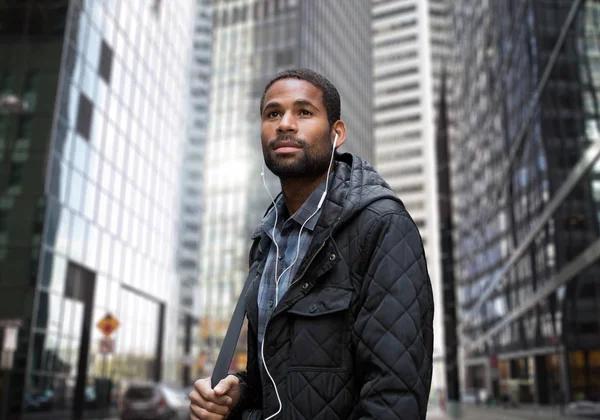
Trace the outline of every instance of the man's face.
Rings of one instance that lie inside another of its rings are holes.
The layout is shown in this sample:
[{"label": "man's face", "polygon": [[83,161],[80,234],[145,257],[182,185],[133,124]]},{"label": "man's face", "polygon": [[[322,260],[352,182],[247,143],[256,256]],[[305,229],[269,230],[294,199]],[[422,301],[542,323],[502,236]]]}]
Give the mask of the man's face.
[{"label": "man's face", "polygon": [[264,157],[266,165],[275,175],[281,178],[316,178],[325,174],[328,169],[333,146],[330,137],[331,132],[326,110],[323,104],[321,89],[306,81],[292,78],[277,80],[266,92],[261,119],[261,138]]}]

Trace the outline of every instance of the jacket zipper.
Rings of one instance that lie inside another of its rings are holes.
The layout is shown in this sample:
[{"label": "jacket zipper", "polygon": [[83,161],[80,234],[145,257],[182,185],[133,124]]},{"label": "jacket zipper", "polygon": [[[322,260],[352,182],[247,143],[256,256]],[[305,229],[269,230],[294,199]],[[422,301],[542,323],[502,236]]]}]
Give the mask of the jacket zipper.
[{"label": "jacket zipper", "polygon": [[318,249],[313,255],[309,262],[306,266],[302,273],[292,282],[288,288],[299,281],[304,275],[312,263],[313,261],[320,252],[325,245],[326,241],[322,243]]},{"label": "jacket zipper", "polygon": [[[292,282],[288,288],[299,281],[304,275],[316,257],[320,252],[325,245],[326,242],[323,242],[318,249],[314,254],[310,260],[306,267],[300,275]],[[265,325],[261,346],[264,350],[264,343],[266,339],[267,333],[267,329],[270,322],[270,318]],[[261,350],[261,355],[262,363],[266,371],[266,362],[264,359],[264,355]],[[281,404],[283,402],[277,401]],[[275,383],[272,384],[276,387]],[[272,320],[273,313],[271,317]]]}]

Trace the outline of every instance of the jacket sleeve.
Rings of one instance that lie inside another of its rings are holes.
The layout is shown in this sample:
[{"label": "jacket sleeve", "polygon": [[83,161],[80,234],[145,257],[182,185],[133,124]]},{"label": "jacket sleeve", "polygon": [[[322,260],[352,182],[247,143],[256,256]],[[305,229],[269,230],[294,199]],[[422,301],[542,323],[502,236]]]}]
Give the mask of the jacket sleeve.
[{"label": "jacket sleeve", "polygon": [[388,419],[425,420],[432,372],[433,332],[433,296],[421,239],[416,226],[406,212],[392,212],[377,218],[367,235],[367,257],[365,274],[362,286],[360,305],[354,326],[354,335],[356,339],[356,362],[360,393],[360,400],[357,408],[360,419]]}]

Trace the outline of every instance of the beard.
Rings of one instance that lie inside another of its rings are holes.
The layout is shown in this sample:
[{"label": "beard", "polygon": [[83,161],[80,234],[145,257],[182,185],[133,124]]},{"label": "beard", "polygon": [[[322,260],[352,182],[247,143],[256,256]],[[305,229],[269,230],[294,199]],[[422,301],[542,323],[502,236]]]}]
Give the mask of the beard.
[{"label": "beard", "polygon": [[[333,147],[329,140],[330,133],[315,141],[312,146],[304,140],[290,135],[278,137],[268,143],[267,150],[263,150],[265,164],[272,173],[281,179],[290,178],[315,178],[320,176],[328,171]],[[280,157],[272,153],[276,144],[281,141],[292,141],[301,146],[301,151],[300,156]],[[322,145],[328,145],[329,147],[322,147]]]}]

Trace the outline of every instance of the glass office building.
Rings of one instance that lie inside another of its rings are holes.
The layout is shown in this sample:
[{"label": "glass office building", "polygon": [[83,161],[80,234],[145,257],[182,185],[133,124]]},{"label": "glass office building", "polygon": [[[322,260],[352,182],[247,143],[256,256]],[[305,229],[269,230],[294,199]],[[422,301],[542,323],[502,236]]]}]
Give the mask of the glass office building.
[{"label": "glass office building", "polygon": [[[308,67],[324,74],[338,87],[342,102],[342,118],[348,125],[348,139],[343,149],[357,153],[369,160],[373,159],[371,99],[371,61],[370,2],[353,0],[336,3],[334,8],[329,2],[316,0],[218,0],[213,3],[213,40],[211,110],[205,157],[205,207],[200,269],[202,308],[201,333],[208,356],[210,370],[247,273],[251,233],[259,223],[270,201],[261,178],[262,153],[260,143],[260,120],[259,103],[265,84],[278,71],[294,67]],[[280,189],[278,180],[265,170],[270,191],[274,196]],[[243,333],[236,367],[244,367]]]},{"label": "glass office building", "polygon": [[[373,41],[373,96],[376,168],[399,196],[418,226],[423,239],[434,295],[437,315],[442,313],[442,283],[439,218],[437,209],[438,203],[437,168],[435,141],[436,103],[439,99],[442,68],[448,55],[449,47],[449,23],[448,6],[446,0],[373,0],[372,15]],[[443,326],[443,316],[436,316],[434,320],[434,367],[432,383],[432,399],[445,393],[445,380]]]},{"label": "glass office building", "polygon": [[201,238],[203,203],[203,181],[205,146],[209,116],[212,39],[212,0],[196,0],[196,5],[189,87],[190,91],[189,99],[190,107],[188,122],[188,137],[184,151],[182,165],[180,222],[179,229],[179,249],[177,253],[177,268],[181,286],[180,299],[180,324],[187,326],[179,330],[181,334],[179,340],[182,344],[186,356],[182,382],[190,386],[193,381],[202,375],[203,359],[200,355],[199,315],[200,295],[198,282]]},{"label": "glass office building", "polygon": [[[21,324],[12,366],[2,381],[10,416],[33,410],[54,410],[45,417],[58,416],[57,411],[73,412],[74,418],[83,418],[82,409],[100,402],[102,377],[111,379],[117,388],[133,380],[179,381],[184,351],[180,339],[180,287],[176,264],[179,217],[181,161],[187,132],[189,66],[195,7],[194,1],[53,1],[29,0],[0,4],[0,97],[4,98],[0,112],[0,319]],[[114,348],[109,354],[101,355],[101,332],[95,325],[109,313],[121,325],[113,334]]]},{"label": "glass office building", "polygon": [[457,292],[460,305],[459,317],[464,369],[464,387],[486,389],[496,397],[505,393],[522,402],[555,403],[583,399],[600,400],[600,160],[600,4],[595,1],[561,0],[486,2],[465,0],[452,3],[455,52],[451,68],[450,138],[451,142],[455,223],[455,247]]}]

